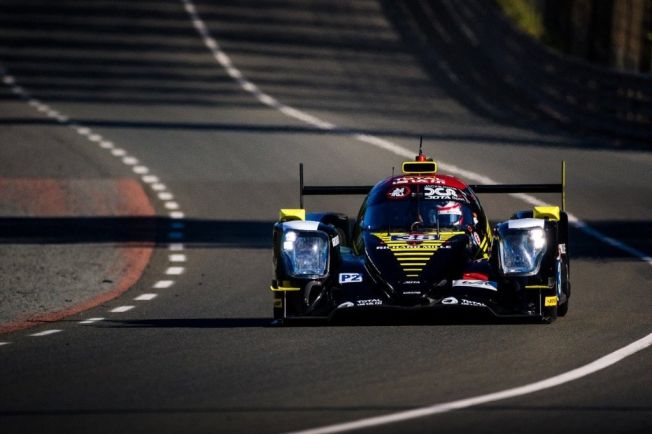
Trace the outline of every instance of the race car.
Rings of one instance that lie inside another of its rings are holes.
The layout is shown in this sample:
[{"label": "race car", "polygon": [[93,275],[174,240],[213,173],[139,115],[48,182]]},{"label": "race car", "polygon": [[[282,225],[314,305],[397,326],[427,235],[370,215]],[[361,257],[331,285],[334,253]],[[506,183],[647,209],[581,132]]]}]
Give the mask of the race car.
[{"label": "race car", "polygon": [[[528,318],[547,323],[567,314],[570,294],[568,243],[568,219],[565,210],[565,163],[562,163],[562,184],[470,185],[458,178],[438,173],[436,163],[425,156],[420,148],[415,160],[403,162],[401,174],[384,179],[373,186],[304,186],[302,163],[300,167],[300,209],[282,209],[273,229],[273,255],[274,275],[271,286],[274,304],[273,312],[275,324],[285,324],[295,319],[318,318],[327,319],[346,311],[348,315],[366,311],[419,310],[433,313],[482,312],[505,318]],[[510,219],[491,226],[478,199],[477,193],[562,193],[561,206],[540,206],[514,213]],[[355,220],[336,212],[305,213],[303,195],[336,195],[340,194],[367,194]]]}]

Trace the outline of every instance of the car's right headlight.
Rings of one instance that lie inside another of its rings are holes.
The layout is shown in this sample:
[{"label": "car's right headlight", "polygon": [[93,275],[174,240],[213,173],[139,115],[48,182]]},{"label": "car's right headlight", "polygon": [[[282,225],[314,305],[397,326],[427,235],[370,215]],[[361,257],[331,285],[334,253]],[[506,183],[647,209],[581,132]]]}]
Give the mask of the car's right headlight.
[{"label": "car's right headlight", "polygon": [[329,236],[325,233],[318,231],[303,231],[290,229],[284,231],[282,241],[282,250],[284,255],[287,260],[288,270],[288,274],[293,277],[316,278],[325,277],[327,269],[329,256]]},{"label": "car's right headlight", "polygon": [[546,249],[547,243],[544,220],[538,219],[521,219],[517,220],[512,220],[502,223],[497,226],[498,239],[498,254],[500,271],[503,275],[510,276],[529,276],[536,275],[539,271]]}]

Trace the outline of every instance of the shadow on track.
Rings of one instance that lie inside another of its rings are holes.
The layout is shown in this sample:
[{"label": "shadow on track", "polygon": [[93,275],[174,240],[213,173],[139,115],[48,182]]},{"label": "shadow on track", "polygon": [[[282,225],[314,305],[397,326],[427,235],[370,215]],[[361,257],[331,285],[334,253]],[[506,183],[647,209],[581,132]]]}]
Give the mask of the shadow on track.
[{"label": "shadow on track", "polygon": [[[271,249],[273,221],[251,220],[172,219],[161,217],[64,217],[60,218],[14,217],[0,217],[0,244],[73,244],[96,243],[123,243],[134,246],[147,245],[165,246],[182,240],[174,238],[174,224],[180,224],[183,228],[183,241],[187,248],[232,248]],[[644,252],[652,252],[652,221],[631,221],[604,220],[606,221],[587,221],[588,225],[602,233],[606,234]],[[569,251],[573,259],[602,260],[610,259],[633,260],[637,259],[616,248],[607,245],[571,227]]]},{"label": "shadow on track", "polygon": [[497,318],[489,314],[481,312],[473,313],[444,313],[440,312],[435,315],[425,310],[405,312],[400,311],[384,312],[340,312],[329,320],[317,318],[313,319],[295,319],[287,322],[283,325],[276,325],[271,318],[260,317],[208,318],[168,318],[133,320],[108,320],[93,326],[100,328],[211,328],[217,329],[264,328],[338,327],[354,327],[363,326],[374,327],[397,326],[451,326],[462,325],[466,326],[495,324],[540,324],[540,322],[521,318]]}]

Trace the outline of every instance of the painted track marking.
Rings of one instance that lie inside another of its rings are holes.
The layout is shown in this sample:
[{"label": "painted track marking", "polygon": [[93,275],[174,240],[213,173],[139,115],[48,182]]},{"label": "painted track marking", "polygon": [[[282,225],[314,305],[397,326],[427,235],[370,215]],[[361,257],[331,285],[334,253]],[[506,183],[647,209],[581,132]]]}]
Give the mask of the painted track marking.
[{"label": "painted track marking", "polygon": [[[169,200],[175,197],[156,175],[152,174],[150,168],[142,164],[139,159],[129,154],[125,149],[118,147],[112,142],[90,128],[74,121],[36,98],[32,97],[25,89],[18,85],[16,79],[0,66],[0,74],[1,80],[17,97],[21,98],[29,105],[41,113],[56,119],[59,123],[70,128],[76,133],[109,153],[131,169],[135,174],[140,175],[140,180],[153,191],[163,207],[168,210],[168,217],[175,221],[170,223],[169,228],[175,231],[168,233],[168,238],[172,238],[176,241],[169,245],[169,250],[185,250],[182,241],[185,237],[183,223],[177,220],[185,218],[185,213],[181,211],[178,202]],[[174,284],[174,280],[164,280],[153,284],[152,289],[167,288]],[[182,267],[168,267],[165,274],[182,274],[186,269]],[[132,309],[136,306],[119,306],[108,311],[112,313],[121,313]],[[58,330],[47,330],[29,335],[31,336],[46,336],[64,331]],[[87,325],[103,320],[105,318],[90,318],[78,322],[78,324]],[[149,301],[154,299],[157,295],[144,294],[136,298],[140,301]],[[169,257],[171,263],[182,262],[179,260],[174,260]],[[2,342],[0,346],[9,344],[12,342]],[[166,273],[172,269],[174,273]]]},{"label": "painted track marking", "polygon": [[[648,347],[652,341],[652,333],[645,337],[580,368],[534,383],[508,390],[457,401],[366,419],[298,432],[304,434],[340,432],[397,422],[403,420],[427,416],[494,401],[527,394],[566,383],[598,371],[616,363],[624,358]],[[245,78],[244,74],[236,68],[230,58],[211,35],[206,25],[199,15],[192,0],[180,0],[189,16],[193,25],[215,60],[244,90],[252,95],[263,104],[275,109],[288,116],[323,130],[334,130],[362,142],[390,152],[401,157],[413,159],[414,152],[388,140],[366,134],[348,132],[329,122],[282,103],[262,91],[257,85]],[[627,253],[652,266],[652,257],[638,250],[602,233],[591,227],[572,214],[568,214],[570,224],[586,234]],[[440,168],[449,173],[483,184],[498,184],[492,178],[446,163],[439,162]],[[544,205],[544,202],[531,195],[519,193],[511,195],[531,205]]]},{"label": "painted track marking", "polygon": [[112,309],[108,312],[115,313],[121,313],[126,312],[136,307],[133,305],[122,305],[124,306],[119,306]]},{"label": "painted track marking", "polygon": [[39,337],[46,336],[62,332],[62,330],[60,329],[48,329],[50,330],[45,330],[40,332],[29,334],[29,336],[34,337]]},{"label": "painted track marking", "polygon": [[80,321],[79,324],[85,325],[92,324],[97,322],[102,321],[106,318],[102,317],[93,317],[85,320]]}]

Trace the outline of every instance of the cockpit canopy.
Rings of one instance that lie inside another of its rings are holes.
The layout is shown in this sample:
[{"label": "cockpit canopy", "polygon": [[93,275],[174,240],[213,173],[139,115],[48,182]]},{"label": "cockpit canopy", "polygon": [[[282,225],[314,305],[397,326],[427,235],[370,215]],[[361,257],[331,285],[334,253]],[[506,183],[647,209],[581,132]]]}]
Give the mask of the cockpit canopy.
[{"label": "cockpit canopy", "polygon": [[369,195],[365,208],[362,224],[363,230],[378,231],[405,231],[432,230],[454,231],[465,230],[469,227],[474,228],[478,223],[478,213],[475,206],[475,198],[469,194],[464,184],[440,177],[423,177],[403,176],[389,179],[377,185]]}]

